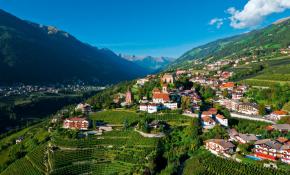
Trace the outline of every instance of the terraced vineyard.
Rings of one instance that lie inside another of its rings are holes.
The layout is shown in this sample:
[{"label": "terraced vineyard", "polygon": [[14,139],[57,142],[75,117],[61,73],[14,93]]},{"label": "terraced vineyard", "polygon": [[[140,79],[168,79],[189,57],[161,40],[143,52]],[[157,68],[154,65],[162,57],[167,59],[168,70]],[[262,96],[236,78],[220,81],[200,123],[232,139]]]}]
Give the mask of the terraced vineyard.
[{"label": "terraced vineyard", "polygon": [[194,156],[190,159],[186,161],[185,166],[183,173],[185,175],[194,175],[198,174],[209,175],[229,175],[227,174],[236,175],[252,174],[259,175],[283,175],[290,174],[285,170],[280,170],[282,169],[277,170],[275,169],[265,168],[262,164],[258,165],[258,164],[239,163],[235,161],[222,158],[213,155],[207,151],[203,150],[198,150]]},{"label": "terraced vineyard", "polygon": [[36,175],[40,175],[45,174],[38,169],[25,157],[19,160],[18,160],[11,165],[4,171],[0,174],[3,175]]},{"label": "terraced vineyard", "polygon": [[77,174],[107,174],[130,174],[134,173],[141,174],[149,167],[152,168],[152,164],[156,156],[156,152],[159,140],[159,138],[147,138],[142,136],[134,130],[133,126],[126,130],[123,129],[123,123],[126,119],[129,123],[133,123],[139,120],[143,117],[148,117],[153,120],[163,120],[170,124],[173,128],[175,126],[188,125],[191,118],[178,114],[167,114],[149,115],[139,114],[135,112],[127,111],[104,111],[96,113],[91,116],[91,120],[98,121],[102,121],[106,123],[115,125],[114,130],[109,132],[105,132],[99,136],[94,135],[83,138],[73,137],[69,137],[64,134],[68,132],[61,129],[55,130],[48,135],[50,139],[39,146],[35,148],[21,159],[11,164],[1,175],[19,175],[58,174],[56,175],[68,174],[72,175]]},{"label": "terraced vineyard", "polygon": [[95,138],[85,139],[76,139],[78,140],[71,139],[67,140],[56,137],[53,143],[54,147],[49,154],[49,160],[51,167],[51,174],[73,174],[87,173],[90,174],[129,174],[134,171],[143,170],[148,163],[148,161],[156,148],[157,143],[157,139],[144,138],[134,131],[123,131],[113,131]]}]

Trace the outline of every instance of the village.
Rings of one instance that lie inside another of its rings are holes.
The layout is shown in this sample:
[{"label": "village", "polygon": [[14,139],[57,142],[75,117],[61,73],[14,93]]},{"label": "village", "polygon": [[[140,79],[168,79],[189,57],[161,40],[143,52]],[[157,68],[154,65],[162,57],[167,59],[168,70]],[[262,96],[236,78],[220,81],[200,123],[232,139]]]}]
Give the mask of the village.
[{"label": "village", "polygon": [[104,89],[104,87],[98,87],[85,85],[84,83],[78,83],[74,84],[60,84],[41,86],[43,85],[25,85],[21,84],[13,86],[0,86],[0,95],[4,97],[19,96],[27,96],[32,95],[36,93],[56,94],[60,94],[64,92],[69,93],[96,91]]},{"label": "village", "polygon": [[[122,108],[133,110],[140,113],[157,114],[170,113],[170,111],[180,113],[185,116],[199,119],[203,132],[207,132],[216,127],[219,126],[225,129],[228,135],[227,139],[218,139],[212,138],[204,141],[205,148],[215,155],[240,161],[242,161],[235,156],[236,152],[240,152],[241,145],[247,145],[252,151],[241,153],[247,158],[257,161],[262,160],[279,161],[290,164],[290,141],[286,137],[268,138],[261,138],[261,136],[251,133],[239,133],[235,128],[231,128],[229,124],[229,117],[223,115],[217,107],[227,109],[233,118],[234,117],[257,121],[263,121],[270,124],[264,128],[265,132],[277,132],[286,134],[290,132],[290,124],[281,124],[275,123],[284,117],[288,116],[288,112],[281,110],[276,110],[272,111],[268,106],[261,110],[267,111],[266,115],[260,115],[261,108],[255,103],[246,98],[245,94],[250,87],[245,85],[232,82],[228,79],[234,74],[230,72],[219,69],[230,62],[225,61],[208,65],[205,69],[214,71],[216,74],[210,75],[207,73],[197,73],[193,74],[190,70],[178,70],[174,72],[157,75],[152,75],[136,80],[134,88],[144,87],[148,83],[154,80],[160,83],[153,88],[149,97],[145,96],[136,100],[130,86],[125,93],[117,93],[113,100],[114,103],[119,103]],[[111,125],[100,125],[96,131],[90,131],[91,126],[90,122],[87,118],[79,117],[72,118],[68,118],[63,121],[63,128],[87,131],[86,133],[100,135],[105,132],[114,130]],[[209,101],[205,102],[203,97],[193,84],[203,87],[209,88],[213,94]],[[92,107],[88,104],[80,104],[74,109],[87,116],[92,112]],[[145,137],[164,137],[163,133],[152,134],[139,131],[135,128],[136,131]],[[159,128],[162,121],[155,120],[148,124],[153,128]],[[182,78],[186,78],[191,86],[183,85],[176,86]]]}]

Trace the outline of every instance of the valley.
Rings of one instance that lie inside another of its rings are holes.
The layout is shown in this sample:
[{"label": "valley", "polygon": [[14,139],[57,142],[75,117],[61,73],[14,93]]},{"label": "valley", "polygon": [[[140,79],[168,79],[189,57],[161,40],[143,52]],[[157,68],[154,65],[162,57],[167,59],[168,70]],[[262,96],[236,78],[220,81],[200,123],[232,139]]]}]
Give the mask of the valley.
[{"label": "valley", "polygon": [[[290,18],[279,20],[263,28],[241,32],[237,35],[220,39],[192,48],[188,38],[206,37],[194,27],[199,35],[187,34],[186,26],[176,24],[179,20],[172,24],[175,18],[170,18],[170,25],[166,26],[166,20],[151,24],[152,19],[159,16],[149,9],[136,13],[137,6],[119,11],[115,18],[109,18],[102,22],[103,17],[112,15],[121,8],[117,5],[102,6],[95,12],[95,5],[83,11],[83,5],[77,7],[76,16],[69,14],[69,24],[79,21],[77,26],[64,25],[64,28],[70,28],[73,33],[98,45],[107,46],[111,48],[99,48],[81,41],[72,35],[55,27],[36,23],[21,19],[0,9],[0,175],[228,175],[247,175],[251,174],[264,175],[290,175]],[[209,36],[216,32],[234,31],[230,29],[242,24],[246,26],[245,19],[237,19],[248,7],[241,11],[232,7],[227,10],[228,18],[213,18],[204,29]],[[134,24],[151,15],[150,23],[139,26]],[[178,58],[157,55],[174,55],[184,48],[188,49]],[[153,56],[135,56],[146,52]],[[134,23],[131,27],[123,28],[128,22]],[[184,20],[188,23],[199,23],[195,20]],[[170,14],[178,12],[177,7],[173,7],[177,11],[168,10]],[[65,24],[65,15],[58,19]],[[183,38],[183,42],[175,41],[176,37]],[[177,14],[195,11],[185,10]],[[231,28],[223,28],[228,22]],[[167,15],[159,9],[158,14]],[[130,17],[121,18],[128,13]],[[87,27],[85,21],[91,21]],[[57,10],[48,17],[53,17]],[[159,43],[153,38],[159,38]],[[144,40],[136,42],[139,38]],[[247,3],[257,2],[253,0]]]}]

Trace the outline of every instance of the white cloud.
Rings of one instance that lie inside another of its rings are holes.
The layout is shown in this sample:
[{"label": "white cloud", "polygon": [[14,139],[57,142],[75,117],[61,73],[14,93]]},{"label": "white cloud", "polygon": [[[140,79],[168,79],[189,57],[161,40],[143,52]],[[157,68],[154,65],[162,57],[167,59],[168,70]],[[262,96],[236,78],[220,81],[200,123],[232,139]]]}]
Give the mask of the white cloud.
[{"label": "white cloud", "polygon": [[209,23],[209,25],[217,25],[215,26],[219,29],[224,23],[224,19],[220,18],[215,18],[211,19],[211,21]]},{"label": "white cloud", "polygon": [[245,28],[252,27],[257,25],[261,22],[262,22],[265,17],[271,14],[275,13],[279,13],[285,11],[286,9],[290,9],[290,0],[249,0],[242,10],[238,10],[233,7],[230,8],[226,11],[232,16],[228,19],[230,19],[230,25],[234,28],[240,29]]}]

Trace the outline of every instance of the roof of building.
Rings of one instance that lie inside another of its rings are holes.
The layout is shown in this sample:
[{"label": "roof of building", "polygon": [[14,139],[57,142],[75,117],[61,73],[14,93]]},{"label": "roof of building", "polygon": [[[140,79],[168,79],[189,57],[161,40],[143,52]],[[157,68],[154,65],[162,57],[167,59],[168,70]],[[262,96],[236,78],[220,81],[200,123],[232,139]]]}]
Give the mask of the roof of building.
[{"label": "roof of building", "polygon": [[235,86],[234,82],[228,82],[223,84],[222,83],[221,88],[231,88]]},{"label": "roof of building", "polygon": [[152,92],[153,94],[156,93],[161,93],[161,90],[158,88],[154,88]]},{"label": "roof of building", "polygon": [[255,145],[265,144],[267,142],[272,140],[270,139],[261,139],[263,140],[259,140],[255,142]]},{"label": "roof of building", "polygon": [[221,146],[226,149],[230,148],[234,148],[236,146],[234,144],[227,140],[221,139],[210,139],[205,141],[206,142],[212,142],[217,144]]},{"label": "roof of building", "polygon": [[288,139],[284,137],[280,137],[275,140],[281,143],[285,143],[289,140]]},{"label": "roof of building", "polygon": [[228,131],[229,135],[235,136],[239,134],[235,128],[230,129]]},{"label": "roof of building", "polygon": [[202,119],[203,121],[208,122],[214,122],[214,120],[209,116],[203,116]]},{"label": "roof of building", "polygon": [[290,144],[285,144],[281,146],[281,150],[290,150]]},{"label": "roof of building", "polygon": [[246,102],[238,104],[241,106],[250,106],[256,109],[258,109],[258,105],[255,103]]},{"label": "roof of building", "polygon": [[240,138],[247,142],[252,141],[256,141],[259,139],[253,134],[241,134],[240,132],[239,136]]},{"label": "roof of building", "polygon": [[277,115],[287,115],[289,113],[287,111],[279,110],[272,112],[272,114]]},{"label": "roof of building", "polygon": [[225,119],[225,117],[223,115],[219,114],[217,115],[216,116],[216,117],[221,119]]},{"label": "roof of building", "polygon": [[264,144],[268,146],[273,149],[276,149],[277,150],[281,148],[282,144],[280,144],[280,143],[276,141],[272,141],[271,139],[262,139],[264,140],[259,140],[255,142],[255,145],[259,145]]},{"label": "roof of building", "polygon": [[202,115],[211,116],[212,114],[212,112],[208,111],[204,111],[203,110]]},{"label": "roof of building", "polygon": [[290,124],[275,124],[271,126],[274,128],[272,129],[279,130],[286,130],[290,131]]},{"label": "roof of building", "polygon": [[68,118],[65,120],[74,121],[87,121],[87,119],[85,118],[78,117],[74,117],[72,118]]},{"label": "roof of building", "polygon": [[170,101],[169,95],[166,93],[154,93],[153,95],[153,99],[163,99],[165,101]]},{"label": "roof of building", "polygon": [[173,78],[173,75],[169,73],[165,73],[163,76],[163,78]]}]

